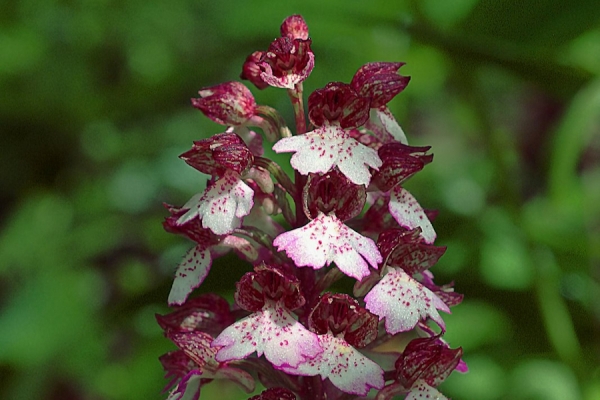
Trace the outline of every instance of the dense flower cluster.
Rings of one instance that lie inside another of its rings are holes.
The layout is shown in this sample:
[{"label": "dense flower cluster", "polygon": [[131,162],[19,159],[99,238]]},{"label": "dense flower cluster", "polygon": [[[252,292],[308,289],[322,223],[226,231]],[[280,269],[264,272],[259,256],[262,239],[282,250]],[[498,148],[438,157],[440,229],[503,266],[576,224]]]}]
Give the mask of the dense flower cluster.
[{"label": "dense flower cluster", "polygon": [[[295,114],[295,130],[290,130],[276,109],[257,104],[250,90],[240,82],[229,82],[203,89],[191,103],[210,119],[225,126],[223,132],[197,142],[180,157],[193,168],[210,176],[206,189],[181,207],[167,206],[170,216],[164,221],[165,230],[185,236],[195,243],[178,266],[168,301],[175,311],[157,318],[166,335],[179,348],[160,358],[170,380],[168,400],[198,399],[203,386],[215,379],[230,379],[250,394],[258,380],[267,389],[251,399],[351,399],[372,395],[381,400],[401,395],[408,399],[445,399],[435,388],[454,370],[466,371],[461,348],[451,349],[442,337],[446,327],[439,311],[450,312],[449,308],[461,302],[463,296],[454,292],[452,284],[436,286],[430,269],[444,253],[446,248],[433,245],[436,235],[431,221],[436,213],[425,211],[402,184],[433,160],[428,147],[409,146],[405,135],[386,105],[408,85],[410,79],[397,73],[403,63],[375,62],[360,67],[350,83],[332,82],[310,94],[305,115],[302,84],[315,65],[306,23],[300,15],[287,18],[281,26],[281,34],[266,50],[253,52],[244,63],[242,76],[260,89],[270,86],[287,89]],[[188,297],[208,276],[213,260],[231,250],[253,267],[236,284],[234,307],[214,293]],[[290,153],[295,176],[289,178],[275,161],[263,157],[263,138],[279,153]],[[353,295],[332,292],[331,288],[340,278],[354,281]],[[409,342],[403,349],[390,344]]]}]

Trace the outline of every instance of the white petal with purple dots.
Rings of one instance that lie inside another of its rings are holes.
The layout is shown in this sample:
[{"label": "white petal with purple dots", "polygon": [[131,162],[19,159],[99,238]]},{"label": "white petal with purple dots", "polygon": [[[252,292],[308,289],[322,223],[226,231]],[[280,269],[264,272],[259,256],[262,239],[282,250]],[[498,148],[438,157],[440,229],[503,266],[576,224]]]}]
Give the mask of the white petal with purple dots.
[{"label": "white petal with purple dots", "polygon": [[447,397],[446,397],[436,389],[430,386],[423,381],[419,379],[412,387],[409,393],[404,400],[447,400]]},{"label": "white petal with purple dots", "polygon": [[334,386],[347,393],[361,396],[365,396],[371,388],[381,389],[384,385],[383,370],[374,362],[362,354],[344,340],[330,335],[326,334],[318,336],[321,345],[324,351],[313,359],[301,364],[297,368],[285,367],[280,369],[289,374],[305,376],[321,376],[323,380],[328,378]]},{"label": "white petal with purple dots", "polygon": [[212,261],[210,250],[202,246],[199,245],[189,250],[184,257],[183,261],[179,265],[176,271],[175,276],[171,290],[169,294],[168,301],[169,305],[180,305],[184,303],[190,293],[202,283],[208,274]]},{"label": "white petal with purple dots", "polygon": [[305,134],[281,139],[273,146],[273,150],[278,153],[287,152],[295,152],[291,159],[291,166],[303,175],[310,173],[327,173],[333,166],[337,166],[342,173],[356,185],[368,185],[371,178],[369,167],[377,169],[383,164],[376,151],[365,146],[349,136],[342,128],[336,125],[325,125]]},{"label": "white petal with purple dots", "polygon": [[319,216],[303,227],[279,235],[273,243],[280,251],[284,250],[291,259],[292,257],[297,267],[309,266],[315,269],[319,269],[334,262],[343,273],[356,279],[360,280],[369,274],[369,263],[374,269],[383,259],[374,241],[357,233],[345,225],[337,217],[320,214]]},{"label": "white petal with purple dots", "polygon": [[183,224],[198,215],[202,222],[202,226],[209,229],[214,233],[218,235],[229,234],[241,226],[242,218],[250,213],[253,203],[253,198],[254,192],[248,185],[241,180],[240,175],[234,171],[228,170],[222,177],[209,186],[201,197],[195,196],[183,207],[191,209],[179,219],[177,224]]},{"label": "white petal with purple dots", "polygon": [[430,244],[434,242],[436,237],[435,231],[431,222],[428,218],[423,209],[412,195],[405,189],[400,186],[396,186],[391,190],[390,195],[389,210],[391,214],[398,223],[403,226],[410,229],[421,228],[421,235],[426,243]]},{"label": "white petal with purple dots", "polygon": [[278,367],[283,365],[296,366],[322,352],[317,336],[308,330],[292,316],[290,312],[278,303],[266,302],[262,311],[254,313],[228,327],[213,341],[212,346],[221,346],[215,358],[221,362],[243,359],[250,354],[256,351],[258,356],[264,355],[273,365]]},{"label": "white petal with purple dots", "polygon": [[448,306],[436,295],[401,269],[397,268],[389,268],[388,272],[373,288],[365,297],[366,308],[381,319],[386,318],[385,327],[387,332],[392,335],[400,332],[404,332],[413,329],[419,321],[428,317],[435,321],[445,331],[445,324],[437,310],[441,310],[450,313]]}]

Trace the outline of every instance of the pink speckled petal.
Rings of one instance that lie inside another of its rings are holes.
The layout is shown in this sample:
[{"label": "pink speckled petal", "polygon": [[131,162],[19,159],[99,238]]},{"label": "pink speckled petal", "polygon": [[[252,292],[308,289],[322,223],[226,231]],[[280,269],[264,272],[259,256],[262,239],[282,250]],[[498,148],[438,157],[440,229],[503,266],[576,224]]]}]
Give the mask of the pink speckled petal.
[{"label": "pink speckled petal", "polygon": [[287,366],[280,369],[285,372],[293,375],[312,376],[320,375],[324,381],[327,377],[334,386],[347,393],[361,396],[365,396],[371,388],[381,389],[384,385],[383,370],[374,362],[349,345],[345,340],[327,334],[318,336],[321,345],[324,351],[316,357],[294,368]]},{"label": "pink speckled petal", "polygon": [[447,400],[447,397],[446,397],[436,389],[428,385],[424,381],[418,380],[412,387],[410,391],[405,400]]},{"label": "pink speckled petal", "polygon": [[383,164],[376,151],[365,146],[349,136],[347,132],[335,125],[325,125],[305,134],[281,139],[273,146],[273,150],[278,153],[287,152],[295,152],[291,159],[291,166],[302,174],[315,173],[327,173],[335,164],[342,173],[356,185],[368,185],[371,178],[368,166],[377,169]]},{"label": "pink speckled petal", "polygon": [[212,261],[209,249],[199,245],[188,251],[183,260],[178,267],[175,274],[175,278],[168,298],[169,305],[180,305],[184,303],[191,292],[201,284],[208,274]]},{"label": "pink speckled petal", "polygon": [[221,235],[231,233],[235,229],[240,227],[244,216],[248,215],[253,205],[253,198],[254,192],[247,184],[242,181],[239,174],[229,169],[221,178],[208,187],[201,197],[195,196],[183,207],[191,209],[176,222],[182,224],[192,219],[197,215],[202,219],[202,226],[212,231],[216,234]]},{"label": "pink speckled petal", "polygon": [[335,262],[339,269],[347,275],[359,280],[363,278],[369,274],[369,263],[374,269],[383,260],[374,242],[370,239],[361,235],[349,228],[334,216],[328,216],[321,214],[308,224],[300,228],[281,234],[274,240],[273,244],[278,247],[278,251],[286,251],[287,255],[292,258],[298,267],[307,266],[317,269]]},{"label": "pink speckled petal", "polygon": [[306,329],[303,325],[296,321],[288,310],[272,302],[266,302],[262,312],[256,312],[226,328],[213,342],[212,346],[222,346],[217,353],[216,359],[222,362],[243,359],[256,350],[258,356],[264,354],[267,360],[277,367],[285,365],[294,367],[322,352],[317,336]]},{"label": "pink speckled petal", "polygon": [[366,308],[381,319],[385,318],[385,328],[388,333],[395,334],[413,329],[420,320],[428,317],[435,321],[445,331],[445,324],[437,310],[441,310],[450,313],[448,306],[432,292],[399,268],[390,268],[388,273],[381,280],[365,297]]},{"label": "pink speckled petal", "polygon": [[382,106],[378,108],[371,108],[369,119],[365,125],[366,129],[372,132],[374,136],[378,138],[383,143],[387,143],[395,140],[403,144],[408,144],[405,134],[390,111],[387,106]]},{"label": "pink speckled petal", "polygon": [[396,221],[401,225],[409,229],[421,228],[421,235],[426,243],[430,244],[434,242],[436,237],[436,233],[431,222],[428,218],[425,212],[414,197],[405,189],[400,186],[396,186],[391,190],[390,194],[389,211]]}]

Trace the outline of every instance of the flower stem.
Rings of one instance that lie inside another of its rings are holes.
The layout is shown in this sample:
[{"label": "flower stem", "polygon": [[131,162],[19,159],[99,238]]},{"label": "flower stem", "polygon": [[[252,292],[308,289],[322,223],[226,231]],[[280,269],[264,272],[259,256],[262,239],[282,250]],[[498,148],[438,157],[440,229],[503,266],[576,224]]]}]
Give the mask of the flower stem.
[{"label": "flower stem", "polygon": [[[294,111],[296,126],[296,135],[298,135],[306,133],[306,122],[303,99],[303,87],[302,83],[296,84],[294,89],[289,89],[288,92]],[[307,218],[304,214],[302,204],[302,191],[307,179],[296,170],[295,175],[296,196],[293,196],[296,207],[296,227],[298,227],[306,224]]]},{"label": "flower stem", "polygon": [[303,87],[302,83],[296,84],[294,89],[288,89],[288,94],[290,98],[294,111],[295,120],[296,124],[296,135],[302,134],[306,133],[306,122],[304,110],[303,95]]}]

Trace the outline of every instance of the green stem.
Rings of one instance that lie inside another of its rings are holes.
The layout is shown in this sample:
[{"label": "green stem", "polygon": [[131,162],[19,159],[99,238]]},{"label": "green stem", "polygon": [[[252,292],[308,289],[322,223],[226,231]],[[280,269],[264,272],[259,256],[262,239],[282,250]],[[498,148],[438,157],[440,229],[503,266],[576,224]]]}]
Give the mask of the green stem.
[{"label": "green stem", "polygon": [[[306,122],[303,98],[303,87],[302,83],[296,84],[294,89],[289,89],[288,92],[294,111],[296,126],[296,135],[298,135],[306,133]],[[304,214],[302,204],[302,192],[306,181],[306,177],[302,175],[297,171],[295,171],[295,178],[296,194],[293,198],[296,206],[296,227],[302,226],[307,223],[307,218]]]}]

